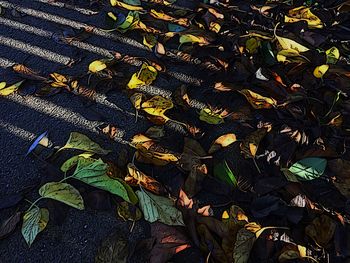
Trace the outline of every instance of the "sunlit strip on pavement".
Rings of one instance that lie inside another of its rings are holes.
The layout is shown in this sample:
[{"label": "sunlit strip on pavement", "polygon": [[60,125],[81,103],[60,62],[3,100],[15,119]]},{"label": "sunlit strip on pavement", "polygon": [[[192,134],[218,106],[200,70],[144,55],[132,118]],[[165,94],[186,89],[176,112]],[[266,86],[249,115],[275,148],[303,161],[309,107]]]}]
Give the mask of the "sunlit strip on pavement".
[{"label": "sunlit strip on pavement", "polygon": [[69,63],[71,59],[69,57],[50,51],[45,49],[41,47],[31,45],[27,43],[11,38],[6,37],[0,35],[0,43],[1,45],[5,45],[13,49],[16,49],[24,52],[30,54],[43,58],[50,61],[65,65]]},{"label": "sunlit strip on pavement", "polygon": [[89,27],[95,28],[92,33],[99,36],[115,40],[120,42],[126,45],[132,46],[142,50],[146,51],[148,50],[145,46],[133,39],[118,35],[116,32],[110,33],[112,32],[105,32],[103,29],[94,27],[93,25],[89,25],[84,23],[82,23],[69,19],[56,15],[29,8],[16,5],[11,3],[7,1],[0,0],[0,6],[7,8],[13,8],[25,14],[45,20],[50,21],[55,23],[72,27],[77,29]]},{"label": "sunlit strip on pavement", "polygon": [[36,136],[35,134],[21,128],[13,125],[7,122],[0,120],[0,128],[5,130],[7,132],[25,141],[29,141],[33,140]]},{"label": "sunlit strip on pavement", "polygon": [[59,2],[55,2],[51,0],[34,0],[35,2],[39,2],[53,6],[68,9],[73,10],[85,15],[89,15],[88,16],[96,14],[96,12],[92,10],[78,7],[73,5],[70,5],[65,3]]},{"label": "sunlit strip on pavement", "polygon": [[[2,68],[6,68],[11,66],[15,64],[17,62],[15,62],[11,60],[5,59],[7,58],[0,57],[0,67]],[[1,78],[0,81],[3,81]]]}]

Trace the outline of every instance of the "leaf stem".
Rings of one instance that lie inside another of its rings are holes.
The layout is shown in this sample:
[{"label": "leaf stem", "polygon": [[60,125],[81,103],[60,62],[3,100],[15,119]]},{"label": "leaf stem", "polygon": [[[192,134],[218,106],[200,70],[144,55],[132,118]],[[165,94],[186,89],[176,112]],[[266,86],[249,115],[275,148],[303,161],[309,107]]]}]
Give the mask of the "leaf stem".
[{"label": "leaf stem", "polygon": [[256,162],[255,158],[252,158],[255,166],[259,173],[260,175],[261,173],[261,171],[257,163]]},{"label": "leaf stem", "polygon": [[38,206],[36,204],[41,200],[45,198],[43,197],[39,197],[38,199],[34,201],[31,205],[26,211],[26,212],[31,210],[34,206],[38,208]]}]

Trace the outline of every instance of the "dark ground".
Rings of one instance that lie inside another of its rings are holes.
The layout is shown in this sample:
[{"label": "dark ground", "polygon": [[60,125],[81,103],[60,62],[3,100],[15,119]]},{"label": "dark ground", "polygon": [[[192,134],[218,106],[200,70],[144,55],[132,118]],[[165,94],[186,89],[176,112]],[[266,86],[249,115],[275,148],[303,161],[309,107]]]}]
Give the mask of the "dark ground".
[{"label": "dark ground", "polygon": [[[11,83],[16,80],[8,67],[16,63],[24,63],[28,66],[45,74],[57,71],[64,74],[75,75],[86,71],[89,63],[112,50],[135,56],[148,56],[152,55],[139,44],[116,33],[111,34],[115,40],[99,35],[93,35],[83,42],[91,45],[78,43],[77,48],[57,43],[53,39],[55,35],[70,27],[77,28],[86,24],[103,28],[105,12],[94,13],[86,9],[86,5],[73,1],[64,1],[52,3],[47,0],[0,0],[0,6],[5,7],[5,14],[0,17],[0,80]],[[15,95],[0,99],[0,198],[16,192],[42,179],[39,163],[24,156],[34,137],[45,131],[49,131],[50,137],[55,144],[62,145],[67,139],[71,131],[79,131],[88,135],[105,147],[117,151],[122,146],[117,143],[112,144],[100,136],[96,136],[96,128],[101,122],[85,116],[89,111],[78,97],[66,93],[47,98]],[[126,232],[131,225],[116,218],[115,211],[101,212],[90,210],[80,211],[71,208],[67,217],[61,227],[50,223],[29,249],[18,228],[8,239],[0,240],[0,262],[93,262],[97,247],[106,236],[117,229]],[[134,117],[114,109],[114,104],[126,111],[134,112],[126,94],[116,93],[108,99],[113,103],[109,106],[103,105],[103,101],[94,106],[94,110],[110,122],[117,124],[119,128],[125,131],[124,139],[128,139],[134,134],[144,131],[147,124],[140,119],[136,125]],[[181,67],[171,69],[173,77],[159,78],[155,84],[167,88],[177,87],[180,83],[176,78],[189,82],[193,81],[187,77],[194,69]],[[69,69],[59,69],[64,64],[80,55],[84,56],[82,62]],[[137,223],[130,238],[133,242],[142,236],[142,223]],[[11,212],[4,210],[0,216],[1,221]],[[63,6],[63,2],[70,3],[74,2],[75,6]],[[24,16],[18,16],[11,8],[15,8]],[[143,259],[134,257],[133,262],[143,262]],[[179,74],[175,72],[184,72],[187,74]]]}]

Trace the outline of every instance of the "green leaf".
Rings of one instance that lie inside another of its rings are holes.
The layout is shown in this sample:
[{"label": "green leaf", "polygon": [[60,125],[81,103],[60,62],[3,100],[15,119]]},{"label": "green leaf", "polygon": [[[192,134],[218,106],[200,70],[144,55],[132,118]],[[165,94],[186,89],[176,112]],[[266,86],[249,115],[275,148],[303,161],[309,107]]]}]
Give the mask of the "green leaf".
[{"label": "green leaf", "polygon": [[130,5],[139,6],[141,5],[141,1],[139,0],[123,0],[123,2]]},{"label": "green leaf", "polygon": [[67,183],[61,182],[49,182],[44,185],[39,189],[39,193],[42,197],[47,198],[53,199],[64,203],[77,209],[82,210],[84,209],[84,203],[82,197],[77,189],[75,188],[71,185]]},{"label": "green leaf", "polygon": [[124,22],[119,25],[118,25],[117,29],[122,33],[124,33],[128,31],[129,30],[133,29],[136,24],[140,21],[139,14],[137,11],[129,11],[129,12]]},{"label": "green leaf", "polygon": [[299,178],[297,179],[304,180],[312,180],[317,178],[321,176],[324,172],[327,164],[327,160],[322,158],[310,157],[311,158],[306,158],[299,161],[293,164],[289,169],[290,173],[291,172]]},{"label": "green leaf", "polygon": [[251,251],[255,242],[256,238],[255,234],[248,230],[244,228],[243,228],[238,231],[234,248],[233,253],[233,259],[235,263],[247,263],[249,259]]},{"label": "green leaf", "polygon": [[90,153],[86,152],[88,153],[83,153],[72,157],[64,162],[61,167],[61,171],[65,173],[77,164],[80,158],[90,158],[95,153]]},{"label": "green leaf", "polygon": [[91,140],[85,135],[77,132],[72,132],[68,140],[65,145],[61,148],[58,150],[60,151],[64,149],[76,149],[95,153],[99,154],[104,155],[108,154],[110,152],[109,150],[105,150],[98,145],[98,144]]},{"label": "green leaf", "polygon": [[199,118],[200,120],[205,122],[209,124],[212,124],[217,125],[225,122],[224,121],[223,117],[220,114],[216,113],[210,109],[209,108],[205,108],[201,110],[199,114]]},{"label": "green leaf", "polygon": [[218,178],[229,185],[233,186],[233,187],[237,186],[237,181],[233,173],[229,167],[226,161],[222,161],[224,162],[221,162],[215,166],[214,167],[214,176]]},{"label": "green leaf", "polygon": [[336,64],[340,56],[340,53],[338,48],[334,47],[331,48],[326,51],[327,60],[326,63],[329,64]]},{"label": "green leaf", "polygon": [[110,178],[107,174],[108,165],[100,159],[97,160],[89,158],[80,158],[76,169],[72,177],[97,188],[107,191],[111,193],[119,196],[124,199],[124,200],[133,204],[136,204],[138,200],[137,197],[131,188],[125,182],[118,178],[114,179]]},{"label": "green leaf", "polygon": [[184,226],[183,218],[182,217],[182,213],[174,207],[174,203],[172,200],[165,197],[155,195],[143,189],[140,191],[135,191],[139,199],[139,205],[144,215],[145,220],[151,222],[159,221],[165,224],[170,225],[177,225]]},{"label": "green leaf", "polygon": [[23,217],[23,223],[21,232],[29,247],[33,243],[36,237],[40,232],[44,230],[49,220],[49,213],[48,209],[44,208],[33,207],[33,208],[25,213]]},{"label": "green leaf", "polygon": [[0,83],[0,96],[7,96],[13,93],[18,90],[18,89],[20,86],[24,81],[19,81],[21,82],[18,82],[10,86],[5,88],[6,83],[4,82]]}]

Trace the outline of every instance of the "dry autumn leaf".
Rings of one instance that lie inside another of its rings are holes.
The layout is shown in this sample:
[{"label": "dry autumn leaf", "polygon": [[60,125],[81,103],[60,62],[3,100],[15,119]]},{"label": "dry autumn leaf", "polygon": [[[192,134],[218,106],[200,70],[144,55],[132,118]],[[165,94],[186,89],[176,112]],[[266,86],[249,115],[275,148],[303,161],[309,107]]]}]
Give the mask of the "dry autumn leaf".
[{"label": "dry autumn leaf", "polygon": [[165,112],[170,109],[173,108],[173,104],[171,100],[158,95],[157,95],[146,101],[141,104],[141,109],[147,113],[151,115],[161,117],[167,120],[170,119],[164,115]]},{"label": "dry autumn leaf", "polygon": [[266,97],[263,96],[248,89],[244,89],[240,91],[239,92],[243,95],[244,95],[253,108],[258,109],[269,109],[273,107],[277,106],[277,102],[275,99]]},{"label": "dry autumn leaf", "polygon": [[269,129],[267,128],[261,128],[249,134],[243,141],[240,145],[240,148],[242,153],[245,157],[246,158],[255,158],[260,142],[265,136],[268,133]]},{"label": "dry autumn leaf", "polygon": [[221,149],[222,148],[228,147],[228,146],[237,141],[236,135],[232,133],[228,133],[228,134],[223,135],[217,138],[212,144],[208,151],[209,154],[211,154]]},{"label": "dry autumn leaf", "polygon": [[301,6],[296,8],[289,10],[288,15],[285,16],[285,20],[283,20],[287,23],[292,23],[300,21],[306,21],[310,29],[311,28],[319,28],[319,29],[323,28],[323,24],[321,20],[315,15],[312,12],[309,7]]},{"label": "dry autumn leaf", "polygon": [[163,195],[167,192],[166,191],[163,185],[153,178],[147,175],[141,171],[133,164],[129,163],[127,166],[128,171],[128,175],[125,177],[125,181],[129,184],[133,186],[141,185],[145,189],[158,195]]}]

